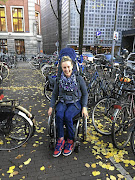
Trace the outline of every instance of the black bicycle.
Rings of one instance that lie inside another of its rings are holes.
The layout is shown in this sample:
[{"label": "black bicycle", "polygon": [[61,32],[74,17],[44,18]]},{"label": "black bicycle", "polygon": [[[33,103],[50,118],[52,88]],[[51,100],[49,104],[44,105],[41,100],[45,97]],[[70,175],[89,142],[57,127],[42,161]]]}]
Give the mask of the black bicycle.
[{"label": "black bicycle", "polygon": [[135,105],[134,103],[135,89],[133,88],[130,89],[128,88],[123,90],[128,93],[128,101],[123,101],[119,104],[114,105],[115,110],[113,114],[111,119],[113,120],[112,127],[112,140],[115,147],[119,149],[123,149],[127,145],[130,140],[131,142],[131,146],[134,154],[135,156]]},{"label": "black bicycle", "polygon": [[[21,106],[18,100],[9,100],[5,101],[0,101],[0,146],[0,150],[12,150],[20,147],[30,139],[30,137],[34,134],[35,128],[34,121],[34,116],[28,111],[23,107]],[[2,98],[0,99],[1,100]]]}]

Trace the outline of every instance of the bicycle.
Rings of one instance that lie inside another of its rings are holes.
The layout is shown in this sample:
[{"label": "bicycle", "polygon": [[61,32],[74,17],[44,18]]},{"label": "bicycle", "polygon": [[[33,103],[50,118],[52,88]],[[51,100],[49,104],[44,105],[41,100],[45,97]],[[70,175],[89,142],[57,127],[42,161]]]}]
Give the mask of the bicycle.
[{"label": "bicycle", "polygon": [[[115,110],[111,118],[112,120],[112,141],[115,147],[119,149],[123,149],[128,143],[131,139],[131,146],[134,154],[135,156],[135,108],[134,99],[135,91],[134,87],[130,89],[128,88],[122,89],[128,93],[128,101],[122,101],[118,104],[115,104],[114,107]],[[133,86],[135,85],[133,84],[132,84]]]},{"label": "bicycle", "polygon": [[2,101],[3,97],[1,94],[0,98],[1,102],[0,100],[0,150],[13,150],[20,147],[24,144],[31,138],[35,131],[35,127],[34,122],[35,122],[34,117],[31,113],[24,108],[25,107],[20,106],[20,102],[17,100],[12,100]]},{"label": "bicycle", "polygon": [[[86,81],[88,93],[88,106],[92,106],[90,105],[99,101],[98,100],[107,95],[110,93],[110,89],[111,89],[110,85],[111,85],[105,78],[101,78],[98,72],[97,67],[101,68],[103,72],[103,67],[101,65],[93,64],[92,64],[89,69],[88,71],[89,73],[89,77],[86,76]],[[93,72],[94,70],[94,74]]]},{"label": "bicycle", "polygon": [[92,114],[92,122],[97,132],[98,132],[104,135],[110,135],[111,133],[112,126],[112,122],[111,118],[114,111],[114,104],[117,104],[120,100],[121,99],[127,99],[125,93],[123,93],[123,89],[126,83],[128,82],[125,82],[125,78],[121,78],[120,79],[121,75],[116,77],[113,87],[110,93],[110,96],[103,97],[102,99],[97,102],[93,109]]}]

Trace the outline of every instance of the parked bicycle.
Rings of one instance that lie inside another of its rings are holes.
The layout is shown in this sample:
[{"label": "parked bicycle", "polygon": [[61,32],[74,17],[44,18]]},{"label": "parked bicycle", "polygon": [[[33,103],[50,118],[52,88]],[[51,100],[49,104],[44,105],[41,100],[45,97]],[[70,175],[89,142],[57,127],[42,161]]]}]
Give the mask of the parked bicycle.
[{"label": "parked bicycle", "polygon": [[[123,79],[123,72],[121,76],[121,74],[118,76],[116,78],[111,91],[110,96],[103,97],[102,99],[97,102],[93,109],[92,114],[92,121],[94,126],[97,131],[98,132],[104,135],[109,135],[111,134],[112,122],[111,117],[114,111],[114,104],[117,104],[120,100],[125,99],[126,101],[127,97],[127,93],[126,95],[123,91],[124,86],[127,85],[128,82],[126,82],[125,77]],[[121,77],[122,75],[122,79]]]},{"label": "parked bicycle", "polygon": [[0,102],[0,150],[12,150],[20,147],[28,141],[34,133],[35,129],[35,125],[34,124],[35,120],[34,119],[34,115],[33,115],[23,107],[21,106],[19,101],[17,100],[2,100],[4,96],[3,95],[1,91]]},{"label": "parked bicycle", "polygon": [[[115,110],[111,118],[112,120],[112,140],[115,147],[119,149],[123,149],[127,145],[130,140],[131,142],[131,146],[134,154],[135,156],[135,106],[134,102],[135,92],[135,84],[133,80],[131,80],[131,85],[126,88],[123,89],[123,91],[127,92],[128,98],[129,99],[125,101],[125,100],[120,101],[119,103],[114,105],[114,108]],[[127,80],[130,81],[130,80],[131,79]]]}]

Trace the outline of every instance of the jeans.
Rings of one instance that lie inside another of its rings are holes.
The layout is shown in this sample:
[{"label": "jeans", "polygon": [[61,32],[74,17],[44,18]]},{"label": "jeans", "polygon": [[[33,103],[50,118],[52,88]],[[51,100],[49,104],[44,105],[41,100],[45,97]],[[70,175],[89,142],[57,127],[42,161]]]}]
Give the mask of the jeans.
[{"label": "jeans", "polygon": [[66,125],[67,133],[67,137],[68,139],[72,139],[74,138],[73,123],[73,119],[72,121],[73,117],[75,117],[80,111],[81,113],[81,104],[79,100],[77,103],[76,101],[76,103],[78,107],[78,108],[76,107],[74,103],[64,104],[66,103],[58,102],[58,103],[56,107],[56,124],[58,132],[58,138],[64,137],[64,130],[63,126],[64,124]]}]

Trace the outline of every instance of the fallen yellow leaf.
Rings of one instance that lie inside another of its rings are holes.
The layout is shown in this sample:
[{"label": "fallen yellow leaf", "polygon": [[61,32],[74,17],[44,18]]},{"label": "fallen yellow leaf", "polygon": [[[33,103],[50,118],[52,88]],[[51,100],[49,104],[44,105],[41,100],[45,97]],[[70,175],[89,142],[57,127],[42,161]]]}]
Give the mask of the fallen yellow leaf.
[{"label": "fallen yellow leaf", "polygon": [[23,155],[24,154],[20,155],[20,154],[16,157],[14,158],[16,159],[20,159]]},{"label": "fallen yellow leaf", "polygon": [[45,170],[45,167],[43,165],[40,169],[41,171]]},{"label": "fallen yellow leaf", "polygon": [[8,168],[10,169],[6,172],[9,173],[13,173],[13,172],[15,168],[15,166],[12,166]]},{"label": "fallen yellow leaf", "polygon": [[18,171],[15,171],[11,173],[9,177],[13,177],[13,176],[18,174]]},{"label": "fallen yellow leaf", "polygon": [[77,157],[74,157],[74,160],[77,160]]},{"label": "fallen yellow leaf", "polygon": [[112,180],[116,180],[116,177],[112,175],[110,175],[110,179]]},{"label": "fallen yellow leaf", "polygon": [[115,169],[114,166],[110,166],[109,169],[110,170],[114,171],[113,170]]},{"label": "fallen yellow leaf", "polygon": [[118,178],[122,178],[121,179],[125,177],[121,174],[117,174]]},{"label": "fallen yellow leaf", "polygon": [[85,167],[89,168],[91,166],[87,163],[86,162]]},{"label": "fallen yellow leaf", "polygon": [[101,175],[100,174],[100,172],[98,171],[94,171],[92,172],[93,176]]},{"label": "fallen yellow leaf", "polygon": [[28,159],[28,160],[24,162],[24,165],[28,165],[31,161],[31,158]]},{"label": "fallen yellow leaf", "polygon": [[94,162],[91,166],[92,168],[96,168],[96,164]]}]

